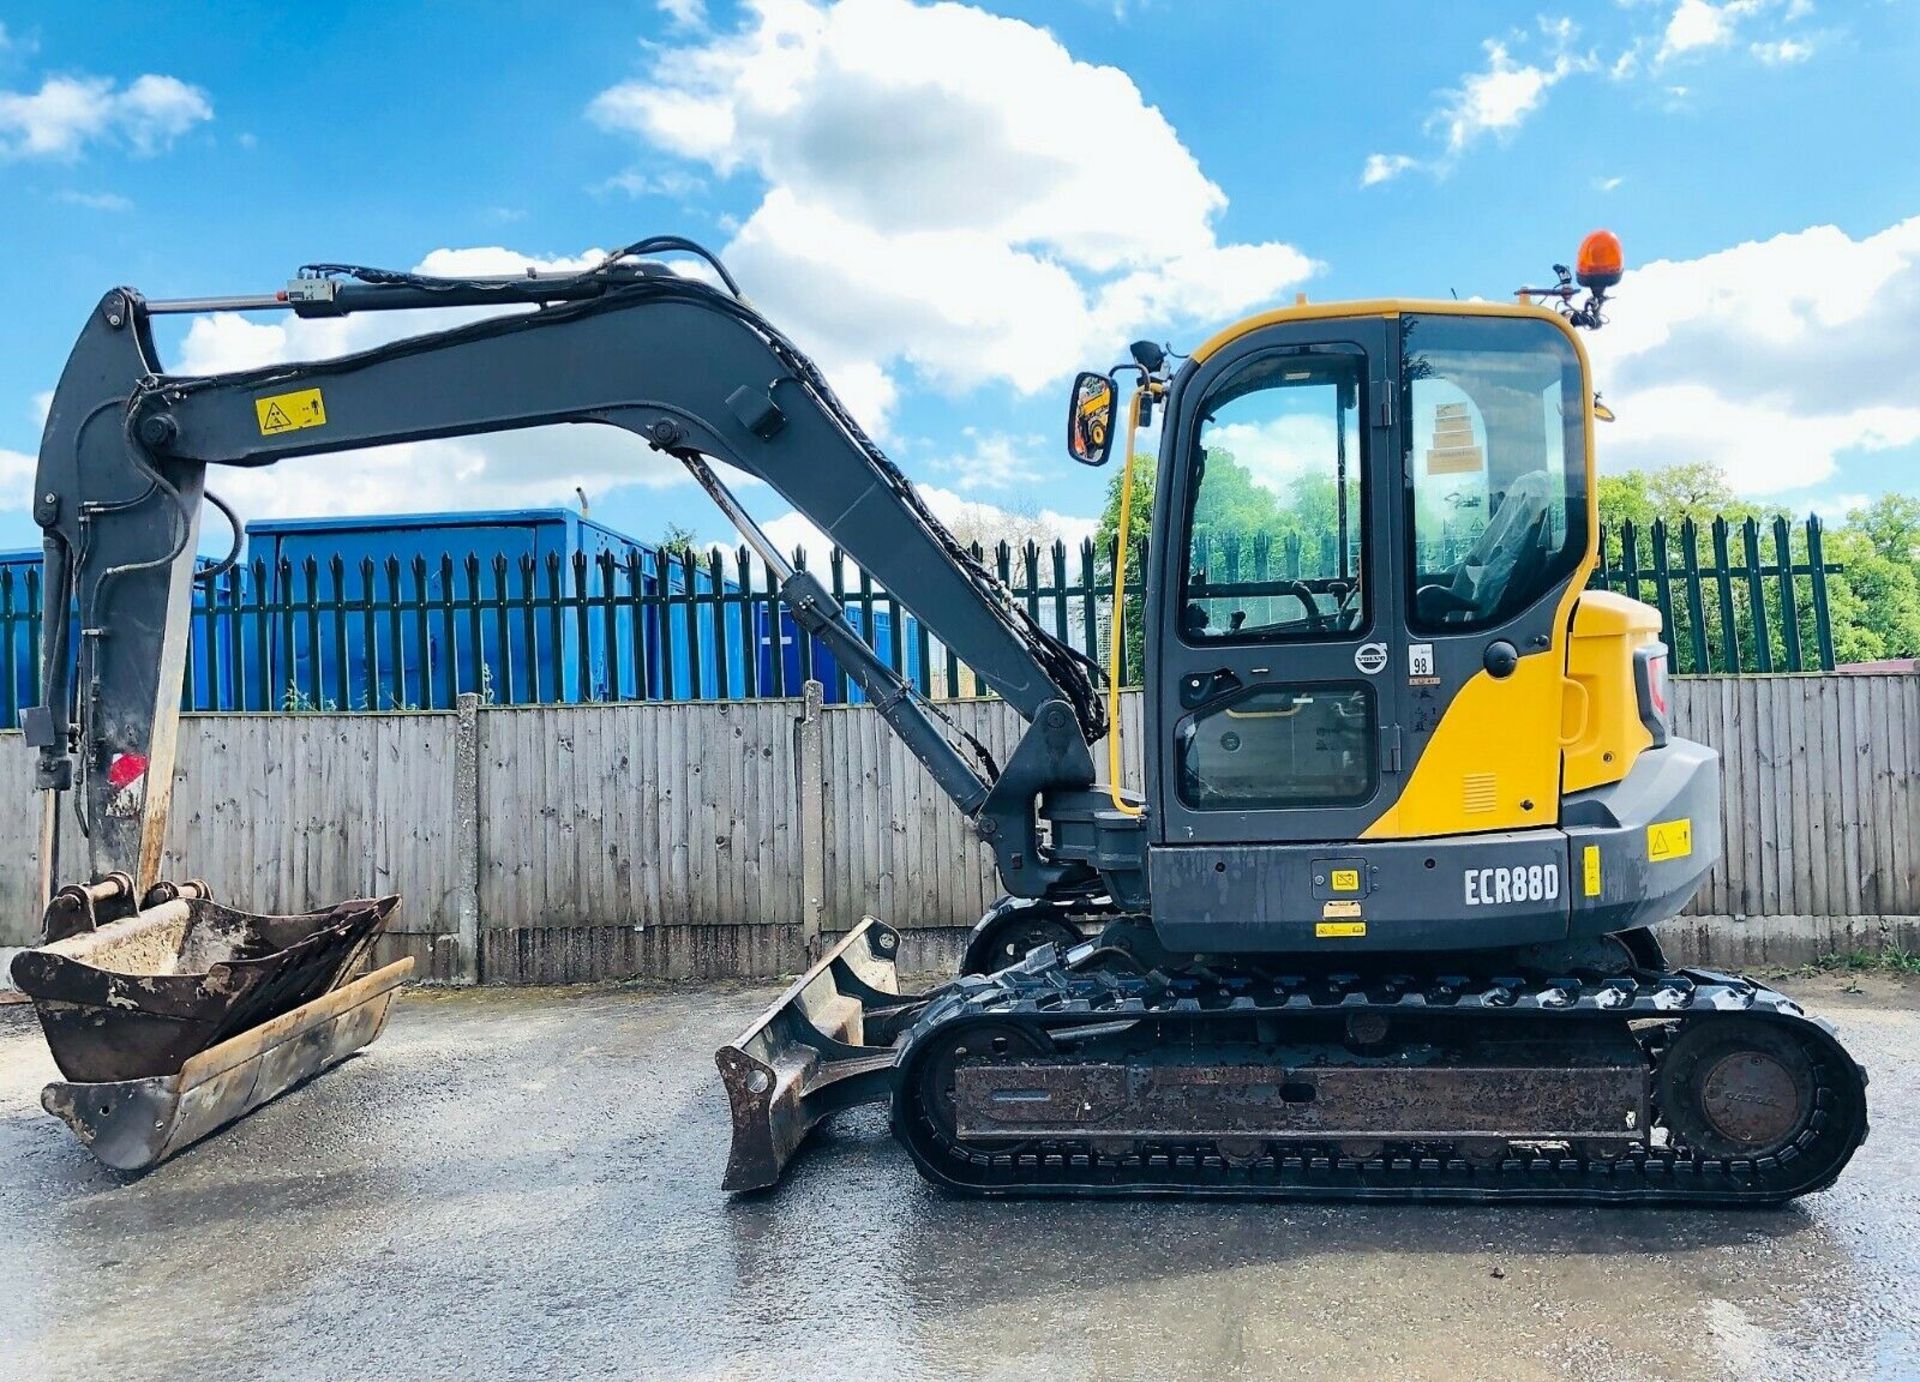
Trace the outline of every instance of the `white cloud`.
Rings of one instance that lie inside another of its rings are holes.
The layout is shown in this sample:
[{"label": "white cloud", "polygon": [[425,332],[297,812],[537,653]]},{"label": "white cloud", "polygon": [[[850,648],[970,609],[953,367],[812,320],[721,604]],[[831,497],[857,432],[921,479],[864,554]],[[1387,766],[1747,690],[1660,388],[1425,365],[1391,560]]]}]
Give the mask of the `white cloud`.
[{"label": "white cloud", "polygon": [[[1442,134],[1448,154],[1457,156],[1487,134],[1506,135],[1518,129],[1544,102],[1550,89],[1583,65],[1562,46],[1548,65],[1516,62],[1503,42],[1486,42],[1487,64],[1482,70],[1468,75],[1429,121],[1428,129]],[[1554,31],[1563,41],[1571,36],[1571,30],[1556,26]]]},{"label": "white cloud", "polygon": [[1811,43],[1803,40],[1785,39],[1758,43],[1751,44],[1751,53],[1764,64],[1770,66],[1786,66],[1805,61],[1812,56],[1814,50]]},{"label": "white cloud", "polygon": [[653,195],[685,200],[706,190],[706,184],[704,180],[683,170],[669,169],[651,172],[633,168],[611,175],[591,189],[597,196],[618,192],[632,198]]},{"label": "white cloud", "polygon": [[1069,514],[1049,508],[1011,508],[999,506],[937,486],[922,485],[917,488],[930,509],[947,525],[972,532],[1001,533],[1012,535],[1028,534],[1067,542],[1070,548],[1093,536],[1098,527],[1098,518]]},{"label": "white cloud", "polygon": [[[974,497],[935,485],[918,485],[917,489],[929,508],[944,525],[989,549],[998,540],[1018,541],[1027,537],[1046,542],[1056,539],[1066,542],[1070,551],[1097,532],[1099,519],[1045,508],[1009,508],[982,501]],[[790,510],[761,526],[783,555],[804,549],[809,569],[821,574],[828,571],[833,542],[802,514]],[[859,567],[849,559],[844,567],[849,574],[857,574]]]},{"label": "white cloud", "polygon": [[[1677,0],[1662,0],[1660,26],[1630,35],[1612,60],[1604,63],[1594,51],[1576,51],[1578,28],[1570,18],[1541,18],[1536,22],[1543,55],[1523,60],[1514,53],[1529,37],[1519,32],[1483,41],[1487,61],[1481,69],[1466,74],[1424,123],[1426,132],[1440,140],[1443,150],[1424,165],[1443,176],[1466,150],[1487,136],[1510,137],[1545,105],[1552,89],[1570,77],[1601,72],[1618,83],[1640,78],[1657,80],[1665,67],[1679,59],[1697,61],[1712,51],[1731,47],[1744,33],[1761,30],[1747,49],[1763,65],[1778,67],[1803,61],[1814,53],[1814,39],[1802,31],[1788,37],[1784,28],[1813,11],[1807,0]],[[1423,163],[1409,156],[1373,154],[1362,171],[1363,187],[1383,182]],[[1664,85],[1668,108],[1674,108],[1689,95],[1685,86]],[[1617,0],[1624,9],[1641,9],[1643,0]]]},{"label": "white cloud", "polygon": [[[1655,67],[1680,59],[1695,59],[1714,51],[1730,48],[1751,25],[1792,24],[1812,13],[1812,5],[1802,0],[1732,0],[1680,0],[1671,13],[1659,41],[1654,60]],[[1782,36],[1777,27],[1772,35],[1749,43],[1749,53],[1767,66],[1785,66],[1804,61],[1814,53],[1814,41],[1803,33],[1797,37]]]},{"label": "white cloud", "polygon": [[1363,187],[1375,185],[1389,181],[1418,166],[1418,161],[1409,155],[1376,153],[1369,156],[1363,170],[1361,181]]},{"label": "white cloud", "polygon": [[31,507],[32,486],[37,466],[37,458],[11,449],[0,448],[0,512],[25,511]]},{"label": "white cloud", "polygon": [[1794,502],[1793,509],[1819,515],[1830,523],[1837,522],[1854,511],[1868,507],[1876,496],[1861,491],[1846,491],[1835,493],[1824,493],[1802,498]]},{"label": "white cloud", "polygon": [[53,398],[53,390],[43,390],[35,393],[31,398],[30,413],[36,428],[44,428],[47,417],[50,411]]},{"label": "white cloud", "polygon": [[65,204],[78,206],[88,209],[115,213],[129,211],[134,207],[132,201],[121,194],[103,191],[91,192],[67,189],[54,194],[55,200]]},{"label": "white cloud", "polygon": [[1592,70],[1598,65],[1592,56],[1575,53],[1573,46],[1579,30],[1570,18],[1541,18],[1537,21],[1538,39],[1545,52],[1538,60],[1516,60],[1511,43],[1526,41],[1526,35],[1484,40],[1485,63],[1480,69],[1465,74],[1456,87],[1441,93],[1441,104],[1425,119],[1424,132],[1439,139],[1442,149],[1429,163],[1405,154],[1370,154],[1362,170],[1361,186],[1378,185],[1420,166],[1444,177],[1461,155],[1488,136],[1510,137],[1543,106],[1551,89],[1571,75]]},{"label": "white cloud", "polygon": [[122,89],[110,78],[75,76],[47,77],[36,93],[0,90],[0,157],[75,158],[90,144],[113,139],[144,155],[159,152],[196,125],[214,118],[206,92],[170,76],[145,74]]},{"label": "white cloud", "polygon": [[704,27],[707,19],[704,0],[656,0],[657,7],[676,28],[695,29]]},{"label": "white cloud", "polygon": [[[789,511],[761,525],[764,533],[782,555],[790,558],[797,551],[805,551],[808,568],[818,574],[828,572],[832,543],[816,525],[797,511]],[[756,571],[761,568],[757,558],[754,563]],[[858,569],[850,564],[846,570]]]},{"label": "white cloud", "polygon": [[1716,5],[1704,0],[1680,0],[1668,20],[1657,56],[1657,61],[1666,62],[1679,55],[1701,49],[1722,46],[1730,42],[1737,17],[1733,4]]},{"label": "white cloud", "polygon": [[[936,459],[930,463],[933,470],[955,476],[953,483],[963,492],[985,489],[1001,490],[1043,478],[1046,473],[1044,459],[1055,459],[1049,453],[1046,438],[1036,435],[1014,436],[996,432],[983,433],[976,428],[966,427],[961,431],[968,448],[963,454]],[[1056,445],[1052,450],[1056,453],[1064,449]]]},{"label": "white cloud", "polygon": [[1611,192],[1618,189],[1627,180],[1622,176],[1611,176],[1595,179],[1593,185],[1595,190],[1605,193]]},{"label": "white cloud", "polygon": [[[1108,356],[1131,335],[1218,319],[1270,299],[1311,272],[1311,261],[1288,244],[1221,245],[1212,226],[1227,202],[1167,121],[1121,70],[1078,62],[1048,31],[959,4],[918,6],[898,0],[752,0],[739,30],[664,50],[645,78],[606,89],[588,107],[594,122],[726,176],[753,176],[765,190],[725,253],[754,300],[819,358],[869,427],[897,394],[903,370],[952,391],[998,382],[1026,393],[1050,387],[1084,359]],[[1150,215],[1119,192],[1128,185],[1154,188]]]},{"label": "white cloud", "polygon": [[1658,261],[1631,271],[1622,284],[1608,327],[1589,338],[1597,382],[1620,419],[1601,434],[1601,460],[1610,469],[1704,459],[1720,465],[1741,492],[1765,495],[1819,484],[1833,473],[1841,453],[1886,449],[1920,443],[1920,405],[1912,386],[1910,363],[1920,349],[1920,216],[1858,240],[1829,225],[1742,244],[1692,261]]},{"label": "white cloud", "polygon": [[[597,496],[624,485],[660,487],[687,482],[685,469],[628,434],[602,425],[525,429],[479,437],[414,443],[286,461],[269,468],[222,471],[214,486],[248,518],[430,511],[442,509],[572,503],[575,485]],[[482,308],[431,312],[368,313],[338,318],[260,320],[228,312],[193,318],[174,373],[223,373],[262,365],[331,357],[489,314]],[[436,249],[415,267],[421,273],[450,276],[510,273],[528,269],[578,269],[599,262],[604,252],[594,249],[572,258],[536,258],[498,247]]]}]

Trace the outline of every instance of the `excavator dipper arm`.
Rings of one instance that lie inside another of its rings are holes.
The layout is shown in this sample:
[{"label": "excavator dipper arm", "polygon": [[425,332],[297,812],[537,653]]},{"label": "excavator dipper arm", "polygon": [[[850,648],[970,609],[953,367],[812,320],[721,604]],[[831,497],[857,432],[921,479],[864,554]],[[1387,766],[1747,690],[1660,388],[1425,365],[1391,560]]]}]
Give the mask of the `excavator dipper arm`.
[{"label": "excavator dipper arm", "polygon": [[[123,871],[144,888],[156,877],[165,835],[201,500],[208,465],[249,467],[352,449],[561,423],[594,423],[621,428],[687,463],[773,568],[800,623],[824,639],[941,786],[995,847],[1009,891],[1028,896],[1093,876],[1086,864],[1051,859],[1037,834],[1038,803],[1051,792],[1076,801],[1094,779],[1086,744],[1104,732],[1104,715],[1078,654],[1040,630],[943,527],[837,400],[813,363],[735,294],[618,255],[588,273],[454,281],[362,270],[311,272],[275,298],[150,304],[128,288],[108,293],[90,319],[56,391],[41,451],[34,512],[45,533],[49,610],[77,595],[81,639],[74,687],[62,621],[49,620],[42,705],[29,716],[29,741],[40,750],[39,785],[53,794],[74,786],[91,875]],[[955,744],[953,728],[862,643],[816,578],[787,566],[705,463],[709,456],[765,481],[849,553],[1034,725],[1005,770]],[[159,369],[149,322],[157,313],[219,306],[291,308],[302,315],[508,304],[526,306],[342,357],[213,376],[168,375]]]}]

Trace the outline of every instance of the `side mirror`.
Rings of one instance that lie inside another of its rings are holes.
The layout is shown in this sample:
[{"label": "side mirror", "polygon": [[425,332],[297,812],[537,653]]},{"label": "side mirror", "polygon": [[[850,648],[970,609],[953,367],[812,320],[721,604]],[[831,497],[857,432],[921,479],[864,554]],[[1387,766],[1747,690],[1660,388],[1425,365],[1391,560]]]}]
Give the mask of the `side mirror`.
[{"label": "side mirror", "polygon": [[1100,466],[1108,461],[1113,442],[1118,400],[1114,382],[1106,375],[1083,371],[1076,376],[1071,397],[1068,424],[1068,450],[1075,460],[1087,466]]}]

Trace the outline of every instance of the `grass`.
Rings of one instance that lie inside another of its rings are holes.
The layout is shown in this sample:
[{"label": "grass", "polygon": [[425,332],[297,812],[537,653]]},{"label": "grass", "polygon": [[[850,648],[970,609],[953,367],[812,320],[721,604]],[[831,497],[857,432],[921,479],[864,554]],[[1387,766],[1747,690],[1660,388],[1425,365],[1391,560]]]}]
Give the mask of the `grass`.
[{"label": "grass", "polygon": [[[1920,953],[1896,947],[1882,951],[1858,950],[1820,955],[1813,963],[1777,972],[1769,977],[1786,979],[1812,977],[1818,975],[1846,975],[1857,981],[1858,976],[1872,974],[1920,977]],[[1846,992],[1860,992],[1857,982],[1851,982]]]},{"label": "grass", "polygon": [[1854,951],[1819,956],[1808,969],[1813,972],[1832,973],[1893,973],[1920,975],[1920,953],[1894,948],[1883,951]]}]

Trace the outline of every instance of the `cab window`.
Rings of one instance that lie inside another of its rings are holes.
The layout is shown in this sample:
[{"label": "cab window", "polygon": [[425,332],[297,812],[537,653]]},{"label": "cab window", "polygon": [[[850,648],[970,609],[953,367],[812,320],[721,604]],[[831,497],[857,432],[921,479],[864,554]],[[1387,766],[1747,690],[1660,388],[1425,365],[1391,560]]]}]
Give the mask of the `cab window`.
[{"label": "cab window", "polygon": [[1329,637],[1358,630],[1365,623],[1363,487],[1365,429],[1359,425],[1359,396],[1365,357],[1355,350],[1324,348],[1272,352],[1254,357],[1221,378],[1203,402],[1189,464],[1192,476],[1180,632],[1188,643]]},{"label": "cab window", "polygon": [[1208,708],[1182,724],[1177,734],[1177,785],[1183,804],[1198,809],[1248,810],[1357,805],[1373,797],[1379,777],[1375,756],[1378,736],[1373,689],[1363,684],[1269,685],[1257,688],[1228,704]]},{"label": "cab window", "polygon": [[1585,381],[1574,347],[1553,324],[1531,318],[1410,315],[1403,319],[1403,410],[1411,559],[1410,626],[1422,633],[1464,631],[1501,623],[1562,586],[1583,555],[1586,543]]}]

